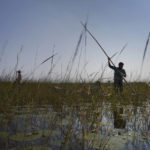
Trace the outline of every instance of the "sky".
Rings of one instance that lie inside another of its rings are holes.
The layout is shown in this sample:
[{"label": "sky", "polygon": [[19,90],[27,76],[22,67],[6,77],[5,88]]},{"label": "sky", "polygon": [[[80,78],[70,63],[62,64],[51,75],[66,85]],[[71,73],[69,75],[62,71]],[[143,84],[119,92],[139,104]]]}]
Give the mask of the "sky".
[{"label": "sky", "polygon": [[[48,72],[53,68],[49,78],[56,79],[61,79],[66,75],[68,63],[72,67],[71,74],[71,79],[75,79],[77,77],[83,80],[95,80],[100,77],[105,65],[107,64],[107,58],[89,34],[84,32],[81,42],[80,42],[77,55],[73,65],[71,65],[71,61],[76,49],[79,38],[83,30],[83,26],[79,23],[87,21],[87,27],[96,38],[110,56],[117,52],[117,55],[112,59],[116,66],[117,66],[120,61],[124,62],[124,68],[126,71],[128,81],[138,80],[150,80],[150,72],[149,68],[150,64],[149,58],[150,54],[150,46],[148,46],[141,77],[139,78],[141,64],[144,50],[147,38],[150,31],[150,0],[12,0],[0,0],[0,71],[1,75],[8,74],[20,69],[24,78],[30,75],[34,78],[40,78],[47,77]],[[113,80],[113,71],[107,67],[103,76],[103,80]],[[52,63],[52,59],[41,65],[39,64],[45,60],[45,59],[56,53]],[[119,52],[126,43],[127,45],[123,52],[119,56]]]}]

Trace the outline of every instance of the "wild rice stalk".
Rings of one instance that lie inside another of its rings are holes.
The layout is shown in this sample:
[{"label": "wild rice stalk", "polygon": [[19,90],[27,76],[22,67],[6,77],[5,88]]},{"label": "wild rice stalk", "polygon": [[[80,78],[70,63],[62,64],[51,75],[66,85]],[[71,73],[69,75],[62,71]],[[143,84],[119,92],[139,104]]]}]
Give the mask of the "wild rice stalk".
[{"label": "wild rice stalk", "polygon": [[[67,78],[69,81],[70,77],[70,76],[73,66],[74,63],[79,51],[79,48],[81,44],[83,37],[84,35],[85,37],[84,36],[85,44],[85,60],[86,58],[86,48],[87,42],[86,29],[84,28],[81,32],[76,46],[75,51],[73,55],[73,56],[69,62],[67,66],[65,77],[65,81]],[[81,50],[81,54],[80,52],[78,67],[79,66],[82,52],[82,48]],[[85,23],[85,26],[87,26],[87,20]],[[75,72],[77,72],[77,76],[76,77],[78,76],[78,71]],[[87,19],[88,21],[88,18]],[[78,69],[79,71],[79,68]]]},{"label": "wild rice stalk", "polygon": [[21,47],[18,53],[17,54],[17,59],[14,70],[14,75],[15,75],[18,67],[19,61],[19,57],[21,53],[23,50],[23,45],[21,45]]},{"label": "wild rice stalk", "polygon": [[38,49],[36,49],[36,51],[34,61],[34,68],[35,68],[37,60],[38,54]]},{"label": "wild rice stalk", "polygon": [[143,55],[143,57],[141,65],[140,76],[141,76],[144,62],[147,50],[149,42],[150,36],[150,32],[149,32],[148,36],[145,47]]},{"label": "wild rice stalk", "polygon": [[69,79],[70,77],[70,76],[73,66],[75,60],[78,53],[80,44],[83,36],[83,31],[82,31],[79,37],[79,40],[78,40],[76,48],[71,62],[69,73],[68,74]]},{"label": "wild rice stalk", "polygon": [[61,144],[61,146],[60,150],[63,150],[67,148],[65,148],[67,144],[70,139],[73,127],[74,121],[74,117],[71,121],[70,127],[69,127],[67,132]]},{"label": "wild rice stalk", "polygon": [[128,44],[126,43],[120,51],[119,55],[122,55],[120,54],[124,51]]},{"label": "wild rice stalk", "polygon": [[84,65],[80,74],[79,73],[80,79],[84,70],[85,71],[86,71],[86,67],[88,63],[84,64]]},{"label": "wild rice stalk", "polygon": [[[53,64],[54,60],[54,58],[51,59],[51,64],[50,69],[48,73],[48,76],[50,76],[55,65]],[[53,55],[55,51],[55,45],[53,46],[52,55]]]},{"label": "wild rice stalk", "polygon": [[51,59],[53,59],[54,56],[58,54],[57,53],[55,54],[54,54],[43,61],[40,65],[44,64],[46,62]]},{"label": "wild rice stalk", "polygon": [[[84,60],[86,64],[86,53],[87,41],[87,35],[86,28],[84,30],[84,34],[85,44],[85,60]],[[85,26],[87,27],[88,20],[88,16],[87,14],[86,23],[85,21]]]},{"label": "wild rice stalk", "polygon": [[[54,69],[58,63],[61,59],[61,55],[60,58],[59,56],[55,63],[51,63],[53,64],[51,70],[49,72],[47,77],[51,74],[53,74],[51,73],[55,70]],[[57,81],[57,77],[61,76],[59,75],[57,75],[56,79]]]},{"label": "wild rice stalk", "polygon": [[8,43],[7,39],[4,43],[3,47],[2,45],[2,50],[0,54],[0,63],[2,61],[2,57],[3,57],[5,51],[8,44]]},{"label": "wild rice stalk", "polygon": [[82,47],[81,49],[79,57],[79,60],[76,72],[75,75],[76,73],[76,80],[78,77],[80,66],[81,59],[82,51]]},{"label": "wild rice stalk", "polygon": [[57,53],[56,53],[51,56],[47,58],[34,68],[30,74],[29,73],[28,78],[30,78],[30,77],[38,68],[49,60],[53,58],[53,57],[57,55]]}]

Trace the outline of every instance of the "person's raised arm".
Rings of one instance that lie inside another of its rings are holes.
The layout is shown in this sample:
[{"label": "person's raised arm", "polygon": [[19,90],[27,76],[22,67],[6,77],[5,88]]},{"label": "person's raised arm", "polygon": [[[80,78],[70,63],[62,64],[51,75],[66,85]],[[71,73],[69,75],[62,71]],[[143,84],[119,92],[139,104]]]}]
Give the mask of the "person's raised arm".
[{"label": "person's raised arm", "polygon": [[114,70],[116,68],[110,64],[110,58],[108,58],[108,66],[112,69]]}]

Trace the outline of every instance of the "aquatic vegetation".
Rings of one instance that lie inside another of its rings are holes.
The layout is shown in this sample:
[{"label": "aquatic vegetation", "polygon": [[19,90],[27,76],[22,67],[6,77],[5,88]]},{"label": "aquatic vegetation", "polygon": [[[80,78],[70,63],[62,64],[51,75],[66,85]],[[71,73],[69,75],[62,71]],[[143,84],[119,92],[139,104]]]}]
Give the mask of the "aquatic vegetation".
[{"label": "aquatic vegetation", "polygon": [[51,130],[53,131],[48,130],[44,130],[42,131],[36,131],[35,133],[35,131],[27,133],[28,132],[22,133],[18,133],[14,135],[10,136],[10,139],[14,141],[20,141],[18,142],[25,141],[30,141],[38,139],[44,137],[46,137],[51,136],[49,137],[54,136],[56,136],[60,134],[60,132],[56,130]]},{"label": "aquatic vegetation", "polygon": [[[0,119],[0,144],[3,149],[29,149],[44,149],[46,150],[53,149],[112,149],[117,150],[130,147],[135,147],[143,141],[147,146],[150,140],[149,127],[149,118],[150,102],[147,96],[141,94],[133,95],[128,88],[125,88],[124,95],[122,96],[116,94],[109,90],[107,82],[102,84],[105,94],[106,95],[101,95],[93,83],[81,84],[83,83],[58,83],[60,84],[52,83],[25,83],[19,92],[17,88],[12,90],[7,97],[14,99],[12,100],[7,100],[1,108]],[[149,92],[148,86],[143,83],[132,83],[137,90]],[[10,89],[11,83],[2,83]],[[90,92],[87,92],[85,86],[90,86]],[[3,94],[6,92],[2,89]],[[110,92],[110,95],[106,94]],[[42,101],[38,98],[42,98]],[[28,101],[24,100],[28,98]],[[37,92],[33,92],[37,90]]]}]

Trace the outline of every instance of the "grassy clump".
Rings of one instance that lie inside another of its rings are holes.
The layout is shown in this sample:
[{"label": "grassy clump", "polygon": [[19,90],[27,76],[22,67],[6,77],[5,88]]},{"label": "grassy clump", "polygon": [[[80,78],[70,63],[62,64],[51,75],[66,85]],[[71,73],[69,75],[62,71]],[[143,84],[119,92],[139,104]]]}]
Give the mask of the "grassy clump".
[{"label": "grassy clump", "polygon": [[85,102],[102,101],[113,101],[114,103],[123,101],[128,103],[129,102],[138,102],[142,101],[150,95],[150,87],[145,83],[132,83],[132,88],[135,89],[136,93],[133,93],[129,87],[127,85],[125,86],[123,95],[117,94],[113,91],[113,84],[102,83],[101,85],[103,89],[104,93],[102,93],[101,89],[94,83],[61,83],[39,82],[25,82],[20,85],[15,85],[11,82],[7,82],[1,81],[0,84],[0,105],[4,108],[9,106],[26,105],[39,105],[52,104],[57,106],[58,107],[63,104],[72,104]]}]

